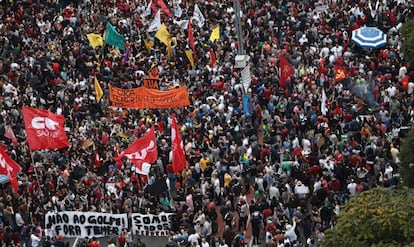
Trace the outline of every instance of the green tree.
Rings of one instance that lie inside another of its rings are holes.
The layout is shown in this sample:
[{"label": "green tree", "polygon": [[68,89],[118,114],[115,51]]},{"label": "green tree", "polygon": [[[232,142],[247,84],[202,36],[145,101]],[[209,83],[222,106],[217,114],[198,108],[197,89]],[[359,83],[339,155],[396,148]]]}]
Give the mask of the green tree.
[{"label": "green tree", "polygon": [[406,60],[409,64],[411,69],[413,69],[414,67],[414,19],[411,19],[404,23],[400,31],[400,33],[402,37],[402,41],[401,50]]},{"label": "green tree", "polygon": [[400,148],[400,152],[399,156],[400,162],[399,166],[400,168],[400,173],[402,185],[410,188],[414,188],[414,130],[411,130],[406,138],[404,138]]},{"label": "green tree", "polygon": [[343,246],[351,247],[356,246],[373,247],[414,246],[414,191],[406,186],[398,189],[388,188],[377,188],[363,192],[355,196],[346,204],[342,210],[335,227],[326,231],[326,235],[321,244],[322,247]]}]

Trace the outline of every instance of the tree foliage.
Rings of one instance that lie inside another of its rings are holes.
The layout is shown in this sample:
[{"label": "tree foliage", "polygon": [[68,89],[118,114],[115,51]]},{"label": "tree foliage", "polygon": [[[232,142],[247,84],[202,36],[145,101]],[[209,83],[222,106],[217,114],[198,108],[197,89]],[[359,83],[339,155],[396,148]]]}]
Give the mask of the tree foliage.
[{"label": "tree foliage", "polygon": [[414,68],[414,19],[411,19],[404,23],[400,31],[400,33],[403,39],[401,47],[401,50],[404,55],[405,59],[406,59],[410,66],[410,68]]},{"label": "tree foliage", "polygon": [[407,187],[414,188],[414,131],[412,130],[411,130],[406,138],[404,138],[402,144],[400,148],[400,155],[399,153],[400,163],[399,165],[400,169],[400,175],[402,179],[402,185]]},{"label": "tree foliage", "polygon": [[359,246],[372,247],[414,246],[414,210],[414,191],[406,187],[397,189],[389,188],[377,188],[366,191],[353,197],[342,209],[341,214],[335,227],[326,231],[326,235],[321,244],[322,247],[339,246],[355,247]]}]

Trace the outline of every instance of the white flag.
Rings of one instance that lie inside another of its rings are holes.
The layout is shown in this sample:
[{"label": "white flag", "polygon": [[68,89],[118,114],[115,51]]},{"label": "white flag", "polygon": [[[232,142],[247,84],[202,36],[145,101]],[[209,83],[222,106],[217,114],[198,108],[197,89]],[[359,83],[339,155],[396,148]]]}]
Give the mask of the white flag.
[{"label": "white flag", "polygon": [[174,20],[173,23],[181,27],[181,28],[186,30],[188,27],[188,20],[180,20],[178,21]]},{"label": "white flag", "polygon": [[151,7],[152,1],[150,1],[146,9],[145,10],[141,15],[142,18],[146,18],[145,17],[150,15],[151,13]]},{"label": "white flag", "polygon": [[157,12],[157,13],[154,18],[150,25],[150,26],[148,29],[149,34],[150,32],[154,32],[158,30],[161,26],[161,19],[160,15],[161,11],[160,8]]},{"label": "white flag", "polygon": [[196,4],[194,8],[193,17],[193,19],[197,21],[197,24],[199,28],[202,28],[204,26],[205,20],[205,19],[202,13],[197,4]]},{"label": "white flag", "polygon": [[328,110],[326,105],[327,97],[325,92],[323,88],[322,91],[322,98],[321,107],[321,111],[324,116],[326,116]]},{"label": "white flag", "polygon": [[182,12],[182,8],[181,8],[179,3],[173,3],[173,6],[174,16],[179,17],[177,18],[181,17],[183,10]]}]

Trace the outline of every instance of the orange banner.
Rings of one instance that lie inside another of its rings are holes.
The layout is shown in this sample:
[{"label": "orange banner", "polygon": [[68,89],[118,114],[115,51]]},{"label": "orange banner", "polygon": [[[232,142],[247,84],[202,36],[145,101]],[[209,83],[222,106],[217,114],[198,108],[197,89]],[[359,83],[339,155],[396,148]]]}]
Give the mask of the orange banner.
[{"label": "orange banner", "polygon": [[166,108],[171,108],[187,106],[190,104],[189,95],[187,90],[184,86],[176,89],[172,89],[168,91],[163,91],[141,87],[133,89],[122,89],[114,87],[110,84],[110,97],[111,105],[116,107],[125,108],[145,108],[149,109]]}]

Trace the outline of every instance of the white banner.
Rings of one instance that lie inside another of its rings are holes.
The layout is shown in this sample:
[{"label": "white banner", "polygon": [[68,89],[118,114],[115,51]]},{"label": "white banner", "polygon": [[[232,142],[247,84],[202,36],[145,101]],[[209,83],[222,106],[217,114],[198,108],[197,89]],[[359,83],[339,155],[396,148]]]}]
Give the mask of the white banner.
[{"label": "white banner", "polygon": [[245,91],[246,93],[251,84],[251,78],[250,67],[248,64],[241,72],[242,82]]},{"label": "white banner", "polygon": [[179,4],[180,3],[173,3],[174,16],[178,17],[179,18],[180,18],[183,12]]},{"label": "white banner", "polygon": [[51,224],[51,228],[55,231],[57,235],[61,235],[67,238],[104,237],[112,234],[119,235],[124,228],[128,228],[128,221],[127,214],[116,214],[92,212],[65,211],[63,212],[50,212],[46,214],[45,225]]},{"label": "white banner", "polygon": [[132,222],[132,230],[135,235],[156,236],[168,236],[171,224],[173,217],[174,213],[161,213],[156,215],[154,214],[143,214],[135,213],[131,214]]}]

